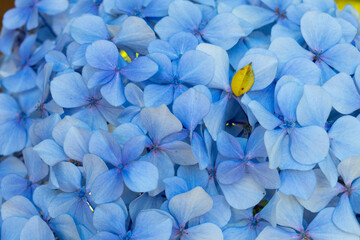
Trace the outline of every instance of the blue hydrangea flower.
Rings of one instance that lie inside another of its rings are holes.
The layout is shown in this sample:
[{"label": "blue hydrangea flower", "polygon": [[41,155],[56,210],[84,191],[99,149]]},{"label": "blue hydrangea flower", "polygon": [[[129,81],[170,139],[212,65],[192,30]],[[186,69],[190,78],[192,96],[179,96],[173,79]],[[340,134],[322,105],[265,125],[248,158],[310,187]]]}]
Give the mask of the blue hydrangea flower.
[{"label": "blue hydrangea flower", "polygon": [[50,0],[18,0],[14,2],[16,7],[6,12],[3,19],[3,25],[8,29],[15,29],[20,28],[25,25],[27,30],[32,30],[38,26],[38,18],[42,16],[41,14],[56,15],[60,13],[65,11],[68,7],[69,3],[65,0],[56,0],[58,1]]},{"label": "blue hydrangea flower", "polygon": [[238,20],[235,16],[229,13],[225,13],[214,16],[201,11],[201,9],[196,5],[190,2],[177,0],[171,3],[169,7],[169,16],[162,19],[155,25],[155,30],[162,40],[167,40],[173,35],[180,32],[189,32],[196,36],[200,42],[208,42],[222,47],[227,50],[234,46],[240,38],[245,35],[243,29],[242,29]]}]

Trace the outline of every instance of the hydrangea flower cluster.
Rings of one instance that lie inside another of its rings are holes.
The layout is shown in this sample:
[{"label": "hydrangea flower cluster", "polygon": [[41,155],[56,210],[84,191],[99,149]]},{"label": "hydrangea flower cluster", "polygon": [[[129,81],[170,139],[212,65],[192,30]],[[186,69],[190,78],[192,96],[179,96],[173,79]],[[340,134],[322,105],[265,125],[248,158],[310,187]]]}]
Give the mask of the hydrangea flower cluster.
[{"label": "hydrangea flower cluster", "polygon": [[[0,158],[1,240],[311,240],[360,240],[360,21],[358,12],[348,4],[341,12],[332,0],[17,0],[14,7],[5,14],[0,39],[1,60],[0,67]],[[253,81],[237,82],[244,70]]]}]

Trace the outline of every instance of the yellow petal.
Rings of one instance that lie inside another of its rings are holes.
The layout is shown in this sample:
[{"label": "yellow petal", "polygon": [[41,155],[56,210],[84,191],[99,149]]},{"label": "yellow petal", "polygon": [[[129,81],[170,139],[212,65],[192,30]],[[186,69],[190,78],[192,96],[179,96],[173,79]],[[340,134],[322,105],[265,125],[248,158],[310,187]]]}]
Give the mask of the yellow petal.
[{"label": "yellow petal", "polygon": [[129,63],[132,62],[131,58],[130,58],[126,52],[127,51],[121,50],[120,53],[124,60]]},{"label": "yellow petal", "polygon": [[235,96],[240,96],[249,91],[253,85],[254,83],[254,73],[251,64],[253,63],[250,63],[250,64],[239,70],[234,76],[231,83],[231,87],[233,92]]},{"label": "yellow petal", "polygon": [[360,12],[360,1],[358,0],[335,0],[335,1],[337,4],[339,9],[341,10],[348,4],[352,5],[352,6]]}]

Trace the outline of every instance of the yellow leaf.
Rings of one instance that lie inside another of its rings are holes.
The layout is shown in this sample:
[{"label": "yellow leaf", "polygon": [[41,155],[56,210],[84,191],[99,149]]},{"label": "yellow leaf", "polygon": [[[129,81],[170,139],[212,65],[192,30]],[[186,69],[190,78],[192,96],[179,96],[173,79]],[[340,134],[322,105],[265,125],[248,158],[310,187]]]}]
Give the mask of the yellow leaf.
[{"label": "yellow leaf", "polygon": [[360,12],[360,1],[358,0],[335,0],[335,1],[337,4],[339,9],[341,10],[348,4],[352,5],[352,6]]},{"label": "yellow leaf", "polygon": [[249,91],[253,85],[254,83],[254,73],[252,67],[252,63],[250,63],[250,64],[239,70],[234,76],[231,83],[231,87],[233,92],[235,96],[240,96]]}]

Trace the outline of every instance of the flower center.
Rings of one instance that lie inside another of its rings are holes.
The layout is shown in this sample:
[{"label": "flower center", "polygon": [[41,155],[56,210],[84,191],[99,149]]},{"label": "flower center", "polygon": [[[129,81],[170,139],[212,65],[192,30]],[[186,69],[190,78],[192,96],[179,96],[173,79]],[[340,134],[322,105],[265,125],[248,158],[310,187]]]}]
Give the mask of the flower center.
[{"label": "flower center", "polygon": [[288,134],[292,134],[290,133],[295,129],[296,125],[295,121],[293,120],[285,119],[283,122],[283,123],[280,127],[286,130]]},{"label": "flower center", "polygon": [[313,58],[313,62],[319,61],[323,60],[321,58],[321,56],[323,52],[324,51],[317,52],[319,51],[315,50],[312,52],[314,54]]},{"label": "flower center", "polygon": [[276,16],[281,19],[283,19],[287,18],[286,13],[286,11],[284,10],[282,10],[278,7],[275,11]]}]

